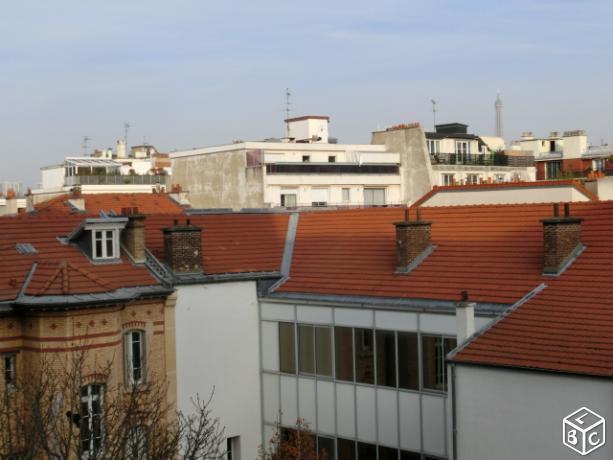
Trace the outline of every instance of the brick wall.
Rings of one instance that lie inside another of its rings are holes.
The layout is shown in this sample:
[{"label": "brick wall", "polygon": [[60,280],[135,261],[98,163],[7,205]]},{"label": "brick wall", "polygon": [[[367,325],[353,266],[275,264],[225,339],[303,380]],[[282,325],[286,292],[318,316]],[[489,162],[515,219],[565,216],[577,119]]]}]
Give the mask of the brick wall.
[{"label": "brick wall", "polygon": [[541,221],[543,224],[543,248],[544,252],[543,267],[543,272],[551,274],[558,273],[575,249],[581,243],[581,225],[582,219],[571,217],[562,217],[560,218],[545,219]]},{"label": "brick wall", "polygon": [[202,272],[202,239],[201,235],[202,229],[198,227],[188,224],[184,225],[175,225],[172,227],[164,229],[164,247],[166,264],[176,273],[198,273]]},{"label": "brick wall", "polygon": [[430,246],[431,242],[431,222],[416,221],[414,222],[400,222],[396,223],[397,264],[397,270],[401,271],[406,269],[422,252]]},{"label": "brick wall", "polygon": [[145,215],[135,215],[129,217],[128,223],[121,234],[121,242],[123,246],[129,253],[132,258],[137,262],[145,262],[145,235],[144,231]]}]

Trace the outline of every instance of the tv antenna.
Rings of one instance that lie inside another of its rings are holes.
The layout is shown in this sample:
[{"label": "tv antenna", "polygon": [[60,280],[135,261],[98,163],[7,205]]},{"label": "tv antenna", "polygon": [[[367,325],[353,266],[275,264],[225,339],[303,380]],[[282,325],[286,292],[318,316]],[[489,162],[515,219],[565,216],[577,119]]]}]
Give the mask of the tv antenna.
[{"label": "tv antenna", "polygon": [[86,156],[87,156],[88,143],[92,139],[87,136],[85,136],[84,135],[83,140],[81,147],[83,148],[83,155]]},{"label": "tv antenna", "polygon": [[286,106],[285,110],[286,114],[286,125],[287,137],[289,137],[289,124],[287,120],[290,118],[291,106],[291,102],[290,97],[291,99],[291,93],[289,89],[290,88],[286,88],[285,96],[286,98]]},{"label": "tv antenna", "polygon": [[130,127],[131,127],[130,122],[126,121],[125,123],[124,121],[124,140],[126,145],[126,149],[127,149],[128,141],[128,134]]},{"label": "tv antenna", "polygon": [[433,118],[434,129],[436,129],[436,106],[437,102],[433,99],[431,99],[432,106]]}]

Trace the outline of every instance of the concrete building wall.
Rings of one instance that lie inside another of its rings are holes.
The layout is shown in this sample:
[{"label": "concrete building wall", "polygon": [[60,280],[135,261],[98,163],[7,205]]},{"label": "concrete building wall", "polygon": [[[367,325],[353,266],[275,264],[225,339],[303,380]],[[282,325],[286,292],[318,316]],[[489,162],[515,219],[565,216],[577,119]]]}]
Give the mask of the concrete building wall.
[{"label": "concrete building wall", "polygon": [[466,205],[491,204],[531,203],[562,202],[569,202],[588,201],[590,199],[573,187],[520,187],[514,188],[508,187],[497,189],[469,190],[440,190],[426,201],[422,203],[422,206],[443,206]]},{"label": "concrete building wall", "polygon": [[214,394],[211,405],[212,415],[219,418],[226,431],[226,437],[240,436],[241,459],[251,459],[256,457],[258,447],[261,443],[259,326],[258,321],[258,303],[255,281],[184,286],[178,286],[176,310],[177,390],[179,409],[189,413],[192,407],[190,399],[197,394],[206,399],[214,388]]},{"label": "concrete building wall", "polygon": [[585,185],[588,190],[597,195],[600,200],[613,200],[613,177],[608,176],[593,180],[585,181]]},{"label": "concrete building wall", "polygon": [[[453,460],[509,460],[526,459],[555,460],[576,459],[581,457],[563,444],[563,418],[584,406],[604,417],[608,422],[613,420],[613,384],[610,380],[590,378],[552,373],[458,365],[456,369],[456,394],[457,442],[458,456]],[[591,460],[613,459],[613,443],[609,443],[586,456]]]},{"label": "concrete building wall", "polygon": [[408,203],[412,202],[418,199],[430,190],[434,184],[434,176],[423,129],[419,126],[389,131],[381,131],[373,132],[371,140],[372,144],[384,144],[389,151],[400,153],[401,169],[401,176],[403,191],[403,200]]},{"label": "concrete building wall", "polygon": [[262,167],[253,167],[247,168],[246,159],[246,150],[238,149],[215,154],[173,157],[173,172],[172,183],[181,184],[184,190],[189,192],[190,202],[194,208],[208,208],[229,207],[235,209],[240,209],[246,207],[262,207],[264,202],[264,188]]}]

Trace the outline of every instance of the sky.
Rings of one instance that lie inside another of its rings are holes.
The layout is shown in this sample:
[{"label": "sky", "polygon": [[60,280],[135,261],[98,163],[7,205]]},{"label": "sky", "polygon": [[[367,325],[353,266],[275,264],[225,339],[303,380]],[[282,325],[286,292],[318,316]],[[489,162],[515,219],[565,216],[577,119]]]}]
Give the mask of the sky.
[{"label": "sky", "polygon": [[522,130],[545,136],[551,131],[586,129],[591,143],[613,142],[613,3],[609,0],[544,0],[494,2],[478,0],[276,1],[142,0],[68,1],[23,0],[3,3],[0,23],[0,181],[19,181],[34,187],[40,180],[40,166],[59,163],[66,156],[81,155],[84,136],[91,138],[90,149],[111,147],[124,135],[124,122],[129,121],[128,144],[150,143],[163,151],[222,144],[237,140],[254,140],[284,135],[285,89],[290,88],[292,116],[314,114],[331,116],[330,134],[345,143],[369,143],[372,130],[394,124],[418,121],[428,129],[433,126],[431,98],[437,101],[437,122],[465,122],[474,133],[490,136],[494,131],[494,102],[499,89],[503,102],[504,136],[509,141],[518,138]]}]

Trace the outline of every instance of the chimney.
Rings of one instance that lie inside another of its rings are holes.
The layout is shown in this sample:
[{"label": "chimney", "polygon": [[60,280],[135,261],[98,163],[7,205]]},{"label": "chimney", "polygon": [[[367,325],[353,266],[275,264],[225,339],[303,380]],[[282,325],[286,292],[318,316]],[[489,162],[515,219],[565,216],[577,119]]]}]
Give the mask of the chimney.
[{"label": "chimney", "polygon": [[176,219],[173,226],[168,228],[163,229],[164,237],[164,247],[166,264],[176,273],[202,273],[202,243],[201,236],[202,228],[192,225],[190,219],[187,219],[185,225],[180,225]]},{"label": "chimney", "polygon": [[123,139],[119,139],[116,143],[116,152],[117,158],[126,158],[126,141]]},{"label": "chimney", "polygon": [[462,291],[461,296],[461,300],[456,305],[456,323],[457,345],[461,344],[474,334],[475,330],[475,321],[474,314],[476,303],[469,301],[468,292],[466,291]]},{"label": "chimney", "polygon": [[77,185],[72,188],[70,196],[68,200],[67,200],[70,205],[76,210],[81,212],[86,210],[85,203],[82,193],[81,186]]},{"label": "chimney", "polygon": [[408,273],[432,250],[431,239],[431,228],[432,222],[421,221],[421,209],[417,208],[415,221],[409,221],[409,209],[405,209],[405,220],[400,222],[395,222],[396,232],[396,246],[397,262],[396,273]]},{"label": "chimney", "polygon": [[559,275],[566,267],[571,260],[578,254],[582,247],[581,240],[581,226],[582,218],[574,217],[570,217],[570,203],[564,203],[564,217],[559,217],[559,203],[553,203],[553,217],[541,220],[543,227],[543,248],[544,252],[543,269],[543,274]]},{"label": "chimney", "polygon": [[144,224],[145,220],[145,216],[138,213],[138,208],[134,207],[132,208],[122,208],[122,215],[128,217],[128,223],[121,233],[121,243],[123,248],[130,256],[135,263],[144,263],[146,258],[145,253],[145,229]]}]

